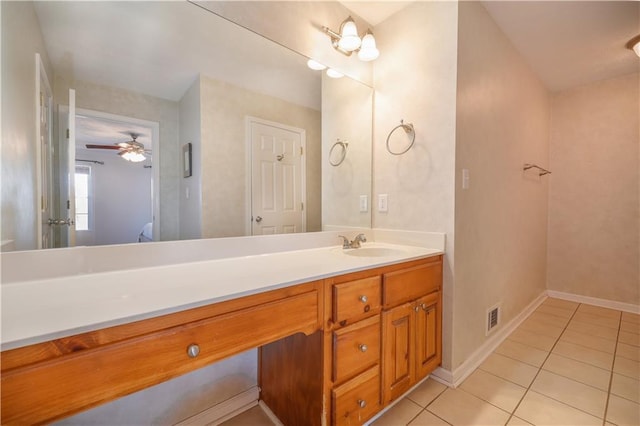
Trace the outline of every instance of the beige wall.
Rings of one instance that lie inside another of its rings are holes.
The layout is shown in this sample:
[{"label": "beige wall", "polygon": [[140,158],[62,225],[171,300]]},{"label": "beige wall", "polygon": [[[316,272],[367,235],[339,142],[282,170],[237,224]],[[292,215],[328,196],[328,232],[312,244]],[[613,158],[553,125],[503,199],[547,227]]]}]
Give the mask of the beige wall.
[{"label": "beige wall", "polygon": [[[373,226],[379,228],[447,232],[444,287],[443,362],[446,369],[450,366],[451,354],[453,277],[454,187],[455,147],[457,16],[458,4],[454,2],[415,2],[375,27],[376,37],[381,54],[374,64],[375,109],[374,154]],[[387,135],[402,120],[415,125],[416,139],[414,147],[404,155],[395,156],[388,153],[385,146]],[[388,194],[388,213],[378,213],[376,209],[376,194]],[[417,43],[407,43],[408,38]]]},{"label": "beige wall", "polygon": [[[459,4],[458,75],[456,147],[455,273],[452,368],[456,368],[485,341],[486,310],[497,304],[501,304],[501,323],[507,323],[545,290],[547,207],[549,177],[539,177],[534,171],[522,172],[523,162],[536,163],[544,167],[548,165],[549,99],[547,91],[496,25],[481,4],[476,2],[464,2]],[[469,189],[462,189],[462,169],[469,169]]]},{"label": "beige wall", "polygon": [[[322,227],[330,225],[371,228],[371,186],[372,168],[373,92],[372,88],[349,78],[333,79],[323,74],[322,83]],[[339,145],[331,153],[331,150],[338,139],[348,142],[347,152],[341,164],[332,167],[330,160],[334,163],[339,162],[343,151]],[[366,211],[361,212],[359,202],[361,195],[366,195],[369,205]]]},{"label": "beige wall", "polygon": [[2,161],[1,184],[1,240],[15,240],[15,250],[25,250],[37,248],[36,222],[38,218],[38,206],[36,198],[36,162],[35,53],[40,53],[50,84],[53,85],[53,74],[32,2],[13,2],[1,1],[0,4],[1,12],[2,48],[2,134],[1,155]]},{"label": "beige wall", "polygon": [[549,205],[548,289],[640,305],[639,192],[640,73],[597,82],[558,93],[553,97],[550,157],[550,167],[552,171]]},{"label": "beige wall", "polygon": [[105,86],[83,81],[67,79],[57,75],[54,86],[54,98],[56,104],[68,105],[68,91],[70,87],[76,90],[76,107],[156,122],[159,122],[160,152],[155,154],[153,159],[155,167],[159,157],[160,163],[160,222],[161,228],[160,239],[165,241],[178,239],[178,178],[181,174],[177,144],[178,136],[178,103],[113,87]]},{"label": "beige wall", "polygon": [[320,163],[321,150],[320,131],[320,111],[296,105],[280,99],[248,90],[201,75],[202,130],[201,134],[202,188],[202,237],[208,238],[246,235],[245,225],[246,209],[246,117],[250,116],[276,122],[306,130],[306,193],[307,231],[320,231],[321,192]]}]

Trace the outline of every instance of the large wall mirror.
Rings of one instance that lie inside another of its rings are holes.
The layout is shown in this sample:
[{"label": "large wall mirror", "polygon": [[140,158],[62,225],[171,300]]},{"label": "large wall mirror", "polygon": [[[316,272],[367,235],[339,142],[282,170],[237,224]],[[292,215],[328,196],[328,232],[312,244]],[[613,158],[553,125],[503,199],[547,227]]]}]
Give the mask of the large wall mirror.
[{"label": "large wall mirror", "polygon": [[71,245],[96,245],[316,231],[338,227],[370,227],[372,113],[373,89],[350,78],[332,79],[307,67],[307,58],[189,2],[42,2],[2,2],[2,240],[11,240],[14,249],[65,247]]}]

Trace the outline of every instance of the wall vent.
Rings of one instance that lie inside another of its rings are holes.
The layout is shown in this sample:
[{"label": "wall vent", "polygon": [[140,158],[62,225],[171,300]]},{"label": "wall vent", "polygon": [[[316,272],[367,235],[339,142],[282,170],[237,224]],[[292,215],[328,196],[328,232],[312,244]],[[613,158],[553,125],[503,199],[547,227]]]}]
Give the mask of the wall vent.
[{"label": "wall vent", "polygon": [[493,329],[497,327],[500,321],[500,306],[496,305],[487,310],[487,318],[486,335],[490,334],[493,330]]}]

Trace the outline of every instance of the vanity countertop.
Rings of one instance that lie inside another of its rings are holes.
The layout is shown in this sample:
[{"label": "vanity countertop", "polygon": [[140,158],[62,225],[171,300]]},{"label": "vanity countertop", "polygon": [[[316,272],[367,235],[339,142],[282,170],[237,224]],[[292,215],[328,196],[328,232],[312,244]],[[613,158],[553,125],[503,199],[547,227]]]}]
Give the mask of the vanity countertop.
[{"label": "vanity countertop", "polygon": [[385,256],[374,257],[346,255],[340,246],[306,249],[125,270],[121,270],[3,284],[2,289],[2,351],[72,335],[158,316],[302,283],[381,266],[443,254],[441,249],[379,243],[365,243],[362,247],[382,247],[396,250]]}]

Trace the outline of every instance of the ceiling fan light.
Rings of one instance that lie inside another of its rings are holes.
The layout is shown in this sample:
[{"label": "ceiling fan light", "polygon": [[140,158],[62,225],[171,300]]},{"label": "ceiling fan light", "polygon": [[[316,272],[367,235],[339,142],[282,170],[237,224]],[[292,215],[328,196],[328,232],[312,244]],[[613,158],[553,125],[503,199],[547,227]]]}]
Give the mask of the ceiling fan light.
[{"label": "ceiling fan light", "polygon": [[131,162],[141,162],[145,160],[146,158],[144,154],[140,152],[132,151],[124,151],[119,154],[124,159]]}]

